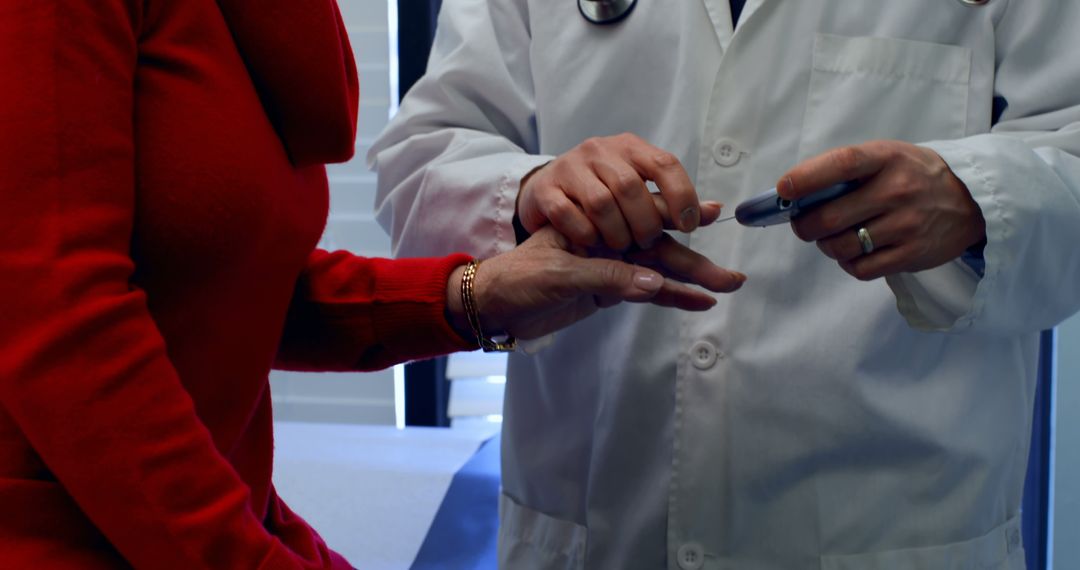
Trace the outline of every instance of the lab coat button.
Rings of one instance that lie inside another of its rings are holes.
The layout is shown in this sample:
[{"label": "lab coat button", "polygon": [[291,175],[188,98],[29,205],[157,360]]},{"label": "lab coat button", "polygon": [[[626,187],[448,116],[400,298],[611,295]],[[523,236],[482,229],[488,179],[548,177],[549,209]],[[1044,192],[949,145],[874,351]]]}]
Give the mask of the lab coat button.
[{"label": "lab coat button", "polygon": [[681,545],[677,552],[677,562],[680,568],[684,570],[697,570],[703,567],[705,561],[704,550],[700,544],[691,542]]},{"label": "lab coat button", "polygon": [[692,362],[695,367],[701,370],[705,370],[711,368],[716,362],[719,355],[717,348],[711,343],[707,341],[699,341],[692,346],[690,350],[690,357]]},{"label": "lab coat button", "polygon": [[714,158],[717,164],[724,167],[730,167],[738,163],[741,157],[741,151],[737,144],[730,139],[720,139],[713,145],[713,152]]}]

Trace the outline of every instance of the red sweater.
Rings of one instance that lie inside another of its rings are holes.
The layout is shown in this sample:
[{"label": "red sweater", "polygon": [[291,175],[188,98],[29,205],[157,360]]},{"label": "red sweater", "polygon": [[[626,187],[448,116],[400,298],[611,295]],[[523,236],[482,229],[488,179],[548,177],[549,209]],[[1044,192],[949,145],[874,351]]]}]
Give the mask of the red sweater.
[{"label": "red sweater", "polygon": [[0,0],[0,568],[348,568],[276,495],[271,480],[273,443],[268,372],[272,366],[313,370],[371,370],[468,346],[448,326],[443,316],[447,275],[462,259],[387,261],[313,250],[325,223],[328,198],[323,162],[351,155],[356,112],[355,69],[333,0]]}]

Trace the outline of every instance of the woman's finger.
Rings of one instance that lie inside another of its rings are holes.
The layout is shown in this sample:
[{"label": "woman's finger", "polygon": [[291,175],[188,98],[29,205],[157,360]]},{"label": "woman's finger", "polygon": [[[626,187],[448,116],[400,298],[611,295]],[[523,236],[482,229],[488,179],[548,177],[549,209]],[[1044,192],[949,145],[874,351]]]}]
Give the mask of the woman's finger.
[{"label": "woman's finger", "polygon": [[659,292],[647,302],[661,306],[693,311],[705,311],[716,305],[716,299],[707,293],[668,279]]},{"label": "woman's finger", "polygon": [[564,274],[567,281],[566,285],[578,294],[634,301],[644,301],[655,295],[664,284],[663,276],[650,269],[610,259],[572,257],[566,260],[568,270]]},{"label": "woman's finger", "polygon": [[744,274],[723,268],[713,263],[707,258],[683,245],[669,235],[665,235],[653,247],[626,255],[628,260],[656,268],[665,274],[681,281],[698,285],[715,292],[731,292],[737,290],[747,279]]}]

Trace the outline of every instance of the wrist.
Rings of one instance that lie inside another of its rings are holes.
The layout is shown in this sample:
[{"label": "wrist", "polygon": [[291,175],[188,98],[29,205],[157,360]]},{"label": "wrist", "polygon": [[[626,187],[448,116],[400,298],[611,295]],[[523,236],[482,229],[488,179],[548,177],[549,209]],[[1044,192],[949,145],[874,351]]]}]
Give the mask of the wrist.
[{"label": "wrist", "polygon": [[537,173],[546,167],[554,161],[554,159],[545,162],[534,167],[521,177],[518,189],[518,199],[515,207],[520,201],[521,195],[525,190],[531,178]]},{"label": "wrist", "polygon": [[451,325],[465,338],[470,338],[486,352],[509,352],[516,349],[516,340],[508,334],[491,335],[484,327],[491,324],[490,319],[482,325],[477,299],[476,276],[480,261],[474,261],[455,269],[448,281],[447,296],[447,317]]},{"label": "wrist", "polygon": [[554,161],[554,158],[537,166],[530,170],[521,178],[519,182],[517,195],[515,199],[513,222],[515,232],[515,236],[519,245],[529,237],[539,226],[530,229],[526,224],[521,214],[521,205],[523,200],[528,200],[527,194],[531,191],[530,181],[537,173],[544,169]]},{"label": "wrist", "polygon": [[475,342],[475,337],[468,320],[462,297],[462,281],[466,265],[462,265],[455,268],[451,273],[448,280],[446,290],[446,305],[445,316],[447,321],[460,337],[470,342]]}]

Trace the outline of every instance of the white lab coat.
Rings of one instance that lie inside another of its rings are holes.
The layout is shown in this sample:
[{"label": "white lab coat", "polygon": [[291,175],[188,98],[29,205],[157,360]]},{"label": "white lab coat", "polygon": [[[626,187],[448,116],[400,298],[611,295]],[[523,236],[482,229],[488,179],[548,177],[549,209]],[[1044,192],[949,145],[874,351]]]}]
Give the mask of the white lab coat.
[{"label": "white lab coat", "polygon": [[[505,408],[500,559],[506,569],[965,569],[1024,568],[1018,516],[1028,448],[1039,330],[1051,327],[1080,307],[1080,0],[992,0],[980,7],[953,0],[749,0],[733,34],[727,0],[642,0],[627,21],[607,28],[585,23],[572,0],[445,0],[429,70],[369,155],[379,172],[378,217],[392,235],[398,256],[437,255],[459,250],[486,257],[514,247],[511,219],[521,175],[590,137],[630,131],[680,156],[703,197],[733,205],[772,186],[787,167],[831,147],[880,137],[918,142],[939,152],[972,193],[986,217],[985,277],[959,261],[925,272],[869,282],[855,280],[783,226],[757,230],[724,223],[679,238],[722,265],[747,273],[750,281],[703,314],[630,304],[604,311],[556,335],[553,345],[534,356],[511,356]],[[1010,103],[996,126],[990,126],[995,94]]]}]

